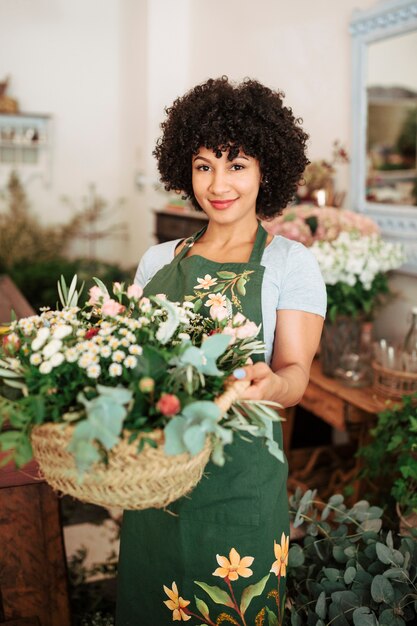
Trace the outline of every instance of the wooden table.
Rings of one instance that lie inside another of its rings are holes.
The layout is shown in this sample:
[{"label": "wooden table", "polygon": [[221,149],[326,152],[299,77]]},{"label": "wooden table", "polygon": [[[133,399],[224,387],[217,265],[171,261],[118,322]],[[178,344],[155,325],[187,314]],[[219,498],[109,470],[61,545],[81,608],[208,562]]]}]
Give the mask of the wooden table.
[{"label": "wooden table", "polygon": [[[315,359],[312,365],[309,384],[299,405],[339,431],[348,433],[353,448],[352,457],[355,450],[369,440],[369,431],[375,423],[377,414],[394,402],[378,396],[373,387],[352,388],[344,385],[336,379],[327,377],[322,374],[319,360]],[[285,410],[283,427],[284,441],[284,448],[289,459],[290,471],[290,477],[289,484],[314,487],[314,466],[320,456],[324,454],[337,458],[337,446],[326,446],[310,449],[305,454],[305,463],[302,468],[292,469],[292,458],[296,467],[295,459],[300,457],[301,452],[291,449],[291,444],[296,408],[292,407]],[[338,479],[341,485],[346,482],[354,485],[354,497],[359,497],[360,491],[360,485],[355,478],[360,468],[360,461],[356,458],[352,467],[347,473],[341,469],[338,473]],[[311,485],[302,481],[311,478]],[[329,476],[330,492],[333,478]]]}]

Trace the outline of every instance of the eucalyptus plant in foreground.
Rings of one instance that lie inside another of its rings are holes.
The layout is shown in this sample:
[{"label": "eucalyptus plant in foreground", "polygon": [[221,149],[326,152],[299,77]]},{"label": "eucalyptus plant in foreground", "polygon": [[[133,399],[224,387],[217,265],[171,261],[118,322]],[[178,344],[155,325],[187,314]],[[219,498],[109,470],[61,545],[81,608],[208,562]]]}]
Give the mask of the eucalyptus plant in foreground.
[{"label": "eucalyptus plant in foreground", "polygon": [[286,614],[286,626],[348,626],[402,626],[417,624],[417,541],[409,536],[402,537],[382,529],[382,509],[363,500],[348,509],[342,495],[334,495],[324,504],[317,499],[316,491],[307,490],[303,495],[300,490],[290,499],[291,513],[295,527],[304,531],[305,535],[300,543],[294,543],[289,551],[289,562],[287,572],[287,596],[290,609]]}]

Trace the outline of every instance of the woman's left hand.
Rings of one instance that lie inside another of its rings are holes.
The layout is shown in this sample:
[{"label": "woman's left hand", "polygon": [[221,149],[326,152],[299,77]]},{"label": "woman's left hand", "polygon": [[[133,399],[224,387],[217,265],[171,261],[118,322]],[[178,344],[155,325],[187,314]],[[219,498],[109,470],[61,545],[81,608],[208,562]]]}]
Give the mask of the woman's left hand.
[{"label": "woman's left hand", "polygon": [[280,376],[272,371],[272,370],[265,362],[257,362],[257,363],[239,368],[233,372],[233,377],[238,380],[249,380],[251,384],[242,396],[242,399],[259,400],[276,400],[279,398],[286,386],[286,381]]}]

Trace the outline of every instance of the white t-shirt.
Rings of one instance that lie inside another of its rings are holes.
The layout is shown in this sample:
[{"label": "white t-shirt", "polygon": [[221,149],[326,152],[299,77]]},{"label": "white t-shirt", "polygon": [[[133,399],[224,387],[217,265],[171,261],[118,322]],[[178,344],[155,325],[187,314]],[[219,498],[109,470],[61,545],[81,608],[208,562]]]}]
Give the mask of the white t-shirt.
[{"label": "white t-shirt", "polygon": [[[326,308],[326,288],[317,262],[313,254],[304,245],[280,236],[274,236],[272,240],[265,248],[260,262],[265,268],[262,286],[262,312],[266,362],[270,363],[274,341],[277,310],[299,310],[320,315],[325,318]],[[150,247],[140,261],[135,278],[135,283],[144,287],[163,266],[168,264],[174,259],[176,247],[181,240],[177,239]]]}]

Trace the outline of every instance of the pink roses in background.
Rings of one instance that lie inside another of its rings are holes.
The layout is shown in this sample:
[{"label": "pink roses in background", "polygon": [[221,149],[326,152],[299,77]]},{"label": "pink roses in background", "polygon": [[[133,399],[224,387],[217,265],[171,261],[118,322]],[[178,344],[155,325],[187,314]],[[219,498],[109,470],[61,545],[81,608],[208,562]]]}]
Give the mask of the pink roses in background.
[{"label": "pink roses in background", "polygon": [[343,232],[355,232],[363,236],[379,233],[379,229],[375,222],[361,214],[349,210],[332,207],[318,207],[314,205],[300,204],[286,209],[282,215],[270,221],[264,221],[263,226],[270,234],[281,235],[289,239],[298,241],[309,247],[317,241],[333,241]]}]

